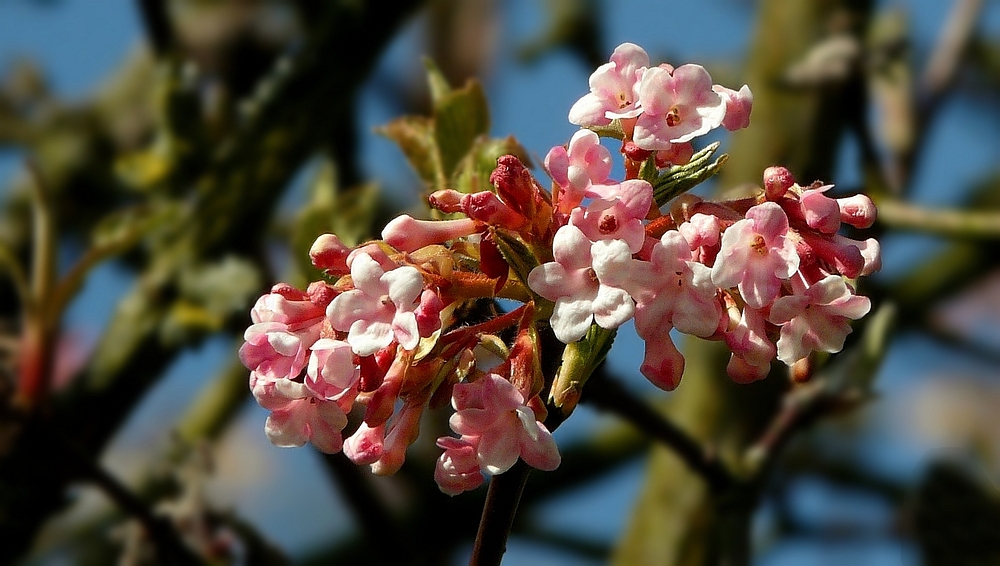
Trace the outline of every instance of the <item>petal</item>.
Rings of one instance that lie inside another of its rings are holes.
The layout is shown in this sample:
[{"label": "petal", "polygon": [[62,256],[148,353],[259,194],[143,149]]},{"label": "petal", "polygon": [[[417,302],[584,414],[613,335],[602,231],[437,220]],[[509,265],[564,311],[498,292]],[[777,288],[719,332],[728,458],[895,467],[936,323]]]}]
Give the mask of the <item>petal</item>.
[{"label": "petal", "polygon": [[387,294],[397,309],[411,311],[415,308],[417,300],[423,289],[423,280],[418,270],[411,266],[403,266],[387,272],[381,277],[381,281],[387,286],[388,290]]},{"label": "petal", "polygon": [[457,433],[464,436],[481,436],[493,426],[496,422],[496,412],[490,408],[479,409],[477,408],[468,408],[455,412],[449,419],[449,424],[452,430]]},{"label": "petal", "polygon": [[351,346],[354,352],[360,356],[367,356],[375,353],[391,343],[394,336],[392,325],[385,322],[376,321],[358,320],[351,325],[347,341]]},{"label": "petal", "polygon": [[308,431],[306,424],[308,401],[298,400],[291,403],[284,408],[273,411],[266,421],[264,429],[266,436],[276,447],[296,447],[303,446],[308,440]]},{"label": "petal", "polygon": [[605,102],[594,93],[588,93],[579,99],[571,108],[568,115],[568,119],[570,123],[581,126],[598,126],[610,124],[611,120],[605,117],[605,111],[609,109],[605,107]]},{"label": "petal", "polygon": [[590,267],[591,263],[591,242],[579,228],[571,225],[565,225],[556,232],[553,241],[553,254],[555,261],[568,269]]},{"label": "petal", "polygon": [[[480,437],[477,452],[478,460],[482,468],[494,475],[507,471],[517,460],[520,454],[519,435],[511,433],[510,427],[497,427],[497,428]],[[516,418],[510,414],[511,419]]]},{"label": "petal", "polygon": [[593,317],[592,306],[592,300],[588,298],[577,299],[562,297],[556,301],[550,321],[550,325],[557,338],[562,342],[567,344],[581,339],[588,331]]},{"label": "petal", "polygon": [[384,286],[380,280],[385,272],[381,266],[368,253],[361,253],[353,258],[351,265],[351,273],[353,285],[368,294],[377,297],[385,294]]},{"label": "petal", "polygon": [[392,329],[395,339],[404,350],[412,350],[416,348],[419,342],[419,331],[416,318],[415,313],[411,312],[397,312],[392,323]]},{"label": "petal", "polygon": [[595,322],[600,326],[606,329],[615,329],[631,319],[635,311],[635,303],[624,290],[609,286],[601,285],[592,306]]}]

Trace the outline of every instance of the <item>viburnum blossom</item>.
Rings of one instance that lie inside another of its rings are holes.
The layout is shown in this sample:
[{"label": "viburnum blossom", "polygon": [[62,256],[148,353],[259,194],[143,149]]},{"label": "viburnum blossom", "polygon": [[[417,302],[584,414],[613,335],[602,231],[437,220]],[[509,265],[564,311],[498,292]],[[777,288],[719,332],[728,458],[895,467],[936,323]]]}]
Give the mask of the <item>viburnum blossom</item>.
[{"label": "viburnum blossom", "polygon": [[262,407],[271,411],[264,428],[266,436],[275,446],[286,447],[302,446],[307,442],[311,443],[319,450],[326,453],[335,453],[340,451],[342,447],[341,431],[347,424],[346,414],[337,402],[324,400],[313,395],[303,384],[287,380],[272,382],[258,380],[252,386],[252,391],[256,400]]},{"label": "viburnum blossom", "polygon": [[718,286],[724,288],[738,286],[741,295],[750,307],[760,309],[771,303],[779,294],[783,280],[789,279],[799,268],[799,259],[793,239],[789,235],[789,226],[787,216],[777,204],[765,202],[748,210],[745,218],[730,226],[723,234],[721,248],[712,269],[712,280]]},{"label": "viburnum blossom", "polygon": [[669,149],[672,143],[684,143],[706,133],[722,124],[726,114],[727,107],[725,99],[712,89],[712,78],[705,69],[699,65],[687,64],[673,69],[657,67],[646,70],[639,88],[643,111],[635,125],[634,141],[641,148],[651,150]]},{"label": "viburnum blossom", "polygon": [[370,355],[396,341],[404,349],[411,350],[416,347],[420,337],[415,312],[423,287],[423,281],[418,271],[411,266],[402,266],[387,272],[366,252],[354,257],[351,263],[351,277],[355,288],[338,295],[330,304],[326,312],[334,329],[348,332],[347,341],[357,355],[364,356]]},{"label": "viburnum blossom", "polygon": [[775,301],[770,310],[769,321],[782,327],[777,346],[777,357],[790,366],[813,351],[838,352],[843,348],[845,338],[851,331],[849,320],[856,320],[867,314],[871,306],[870,299],[852,293],[843,278],[831,274],[798,293],[781,297]]},{"label": "viburnum blossom", "polygon": [[561,210],[568,211],[579,204],[584,198],[587,190],[594,184],[603,184],[608,180],[612,167],[611,153],[601,145],[598,135],[589,130],[581,129],[573,135],[567,147],[561,146],[554,146],[546,156],[544,163],[546,169],[561,190],[558,199]]},{"label": "viburnum blossom", "polygon": [[528,286],[544,298],[555,302],[550,324],[557,338],[566,343],[576,341],[585,335],[592,321],[605,328],[616,328],[631,318],[634,312],[634,302],[625,290],[604,283],[595,269],[595,264],[630,257],[630,252],[627,243],[621,240],[591,242],[579,228],[568,224],[559,229],[553,241],[553,252],[555,261],[546,263],[533,269],[528,276]]},{"label": "viburnum blossom", "polygon": [[255,323],[245,330],[244,338],[246,342],[239,350],[240,360],[260,378],[274,380],[284,377],[294,377],[306,366],[309,347],[319,338],[320,328],[324,313],[323,308],[311,302],[308,295],[283,284],[277,284],[272,292],[260,297],[251,311],[251,319]]},{"label": "viburnum blossom", "polygon": [[[856,279],[880,268],[879,242],[839,234],[843,224],[862,231],[875,222],[875,205],[864,194],[834,198],[832,186],[817,182],[803,188],[783,166],[767,167],[760,187],[735,198],[713,201],[682,192],[715,172],[710,159],[718,144],[700,150],[698,137],[720,126],[733,130],[749,126],[754,95],[746,84],[737,91],[713,83],[706,69],[696,64],[651,66],[645,50],[623,43],[590,78],[590,90],[570,110],[570,121],[585,128],[547,154],[544,166],[553,183],[539,181],[517,155],[498,155],[491,173],[478,169],[487,153],[466,156],[453,177],[434,181],[426,203],[445,220],[422,220],[403,214],[388,222],[378,238],[350,248],[332,233],[318,236],[309,253],[314,266],[324,274],[304,291],[279,283],[256,302],[240,353],[256,401],[269,412],[264,433],[277,446],[301,446],[308,441],[325,453],[342,451],[354,464],[370,466],[375,475],[399,471],[428,411],[452,404],[450,427],[459,437],[441,437],[434,478],[442,492],[453,495],[482,486],[486,476],[506,473],[518,459],[540,470],[554,470],[561,458],[550,430],[573,411],[590,375],[611,346],[617,329],[632,317],[645,354],[637,369],[654,385],[668,391],[680,386],[686,361],[674,341],[680,333],[725,343],[731,355],[726,372],[739,384],[766,378],[777,359],[792,368],[793,379],[808,378],[816,352],[839,352],[851,325],[871,308],[870,300],[856,292]],[[602,145],[602,135],[620,142],[624,178],[612,178],[612,153]],[[501,311],[494,299],[521,304]],[[495,145],[477,142],[476,151],[487,152]],[[551,353],[553,338],[563,343]]]},{"label": "viburnum blossom", "polygon": [[574,208],[570,216],[570,224],[578,228],[592,241],[616,239],[626,241],[632,254],[638,252],[646,238],[642,221],[648,213],[652,200],[653,188],[647,181],[635,179],[612,185],[592,185],[586,195],[593,199],[587,206]]},{"label": "viburnum blossom", "polygon": [[649,65],[649,57],[645,50],[633,43],[623,43],[615,49],[608,63],[601,65],[589,78],[591,92],[585,95],[572,106],[569,113],[569,122],[582,126],[597,126],[609,124],[612,118],[627,118],[634,117],[640,112],[638,89],[643,73]]},{"label": "viburnum blossom", "polygon": [[552,470],[559,466],[560,458],[554,439],[543,423],[537,420],[533,411],[525,405],[525,399],[510,382],[499,375],[490,373],[471,383],[462,383],[455,385],[452,401],[455,411],[449,422],[452,430],[461,435],[465,442],[475,447],[477,460],[482,470],[494,475],[505,472],[520,458],[533,467],[543,470]]}]

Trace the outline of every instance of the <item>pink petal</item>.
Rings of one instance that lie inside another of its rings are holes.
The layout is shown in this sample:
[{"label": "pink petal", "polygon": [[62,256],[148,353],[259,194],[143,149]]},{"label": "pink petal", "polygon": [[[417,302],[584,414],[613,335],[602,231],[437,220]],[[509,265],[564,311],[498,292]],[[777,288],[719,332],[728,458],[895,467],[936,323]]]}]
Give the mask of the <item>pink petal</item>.
[{"label": "pink petal", "polygon": [[[491,474],[495,475],[507,471],[517,460],[520,454],[519,435],[513,434],[509,426],[502,426],[494,429],[479,439],[477,454],[480,466]],[[511,414],[510,419],[516,419]]]}]

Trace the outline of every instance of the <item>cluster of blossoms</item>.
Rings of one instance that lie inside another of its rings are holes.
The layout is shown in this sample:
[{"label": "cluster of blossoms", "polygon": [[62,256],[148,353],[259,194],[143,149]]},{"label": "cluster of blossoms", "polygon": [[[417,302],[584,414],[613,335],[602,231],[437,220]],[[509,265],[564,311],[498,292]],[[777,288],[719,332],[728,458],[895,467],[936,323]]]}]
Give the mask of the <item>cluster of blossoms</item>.
[{"label": "cluster of blossoms", "polygon": [[[799,186],[784,167],[765,170],[762,190],[746,198],[713,203],[688,195],[674,199],[665,214],[654,196],[660,175],[693,159],[692,140],[719,126],[733,130],[748,126],[752,95],[746,85],[737,92],[715,84],[702,66],[651,66],[644,50],[625,43],[590,78],[591,91],[570,109],[569,121],[584,127],[566,145],[551,149],[544,165],[554,184],[548,192],[514,155],[501,156],[490,178],[492,190],[470,193],[442,189],[429,196],[429,205],[452,219],[422,221],[403,214],[385,226],[381,239],[348,249],[333,234],[319,236],[310,253],[314,265],[330,276],[302,291],[280,283],[257,301],[240,355],[250,373],[250,386],[259,404],[271,411],[264,430],[276,446],[301,446],[308,441],[324,452],[339,452],[379,474],[392,474],[402,466],[407,447],[417,439],[422,412],[451,403],[453,436],[442,437],[435,479],[444,493],[455,494],[479,486],[486,475],[503,473],[520,458],[533,467],[551,471],[561,459],[545,420],[556,386],[542,374],[542,333],[550,331],[561,343],[572,344],[597,331],[612,331],[631,319],[647,348],[640,370],[653,384],[668,390],[678,386],[685,361],[671,339],[672,330],[726,343],[733,354],[727,370],[734,381],[747,382],[765,377],[775,358],[793,367],[815,351],[839,352],[854,320],[870,310],[869,299],[856,295],[848,280],[871,273],[880,267],[876,240],[856,241],[838,234],[842,223],[865,229],[874,221],[875,208],[867,197],[829,198],[826,185]],[[620,138],[626,179],[611,180],[612,156],[595,131]],[[490,316],[470,314],[469,306],[499,297],[523,303],[509,312]],[[345,437],[349,413],[356,411],[361,422]]]}]

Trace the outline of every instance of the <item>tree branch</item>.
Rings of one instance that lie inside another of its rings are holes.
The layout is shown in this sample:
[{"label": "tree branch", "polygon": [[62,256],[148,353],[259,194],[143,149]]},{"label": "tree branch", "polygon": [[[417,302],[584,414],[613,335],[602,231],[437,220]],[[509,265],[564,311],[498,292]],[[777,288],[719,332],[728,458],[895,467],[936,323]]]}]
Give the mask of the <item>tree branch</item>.
[{"label": "tree branch", "polygon": [[1000,239],[1000,212],[983,212],[953,209],[925,208],[895,199],[879,199],[877,204],[878,210],[878,222],[888,228],[913,231],[953,238],[972,239]]},{"label": "tree branch", "polygon": [[584,401],[611,412],[622,418],[643,432],[667,446],[694,472],[701,476],[713,493],[720,493],[734,486],[735,480],[730,472],[719,459],[715,457],[682,429],[657,411],[646,402],[630,393],[601,367],[591,379],[586,390]]},{"label": "tree branch", "polygon": [[506,549],[506,545],[520,499],[527,481],[530,467],[520,459],[506,473],[492,477],[469,564],[471,566],[499,566]]}]

